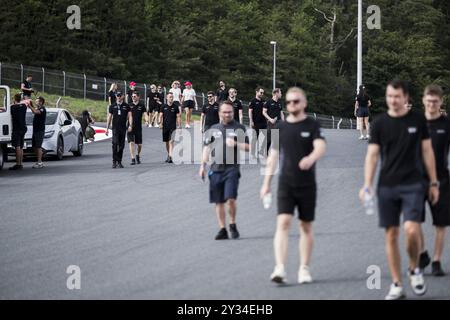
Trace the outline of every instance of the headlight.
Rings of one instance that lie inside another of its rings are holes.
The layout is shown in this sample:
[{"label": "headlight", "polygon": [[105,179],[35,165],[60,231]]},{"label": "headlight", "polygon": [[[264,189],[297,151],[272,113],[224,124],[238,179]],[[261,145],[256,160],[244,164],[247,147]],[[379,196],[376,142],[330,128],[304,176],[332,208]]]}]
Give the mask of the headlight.
[{"label": "headlight", "polygon": [[49,138],[50,138],[54,135],[55,131],[53,130],[54,131],[49,131],[45,132],[45,134],[44,138],[48,139]]}]

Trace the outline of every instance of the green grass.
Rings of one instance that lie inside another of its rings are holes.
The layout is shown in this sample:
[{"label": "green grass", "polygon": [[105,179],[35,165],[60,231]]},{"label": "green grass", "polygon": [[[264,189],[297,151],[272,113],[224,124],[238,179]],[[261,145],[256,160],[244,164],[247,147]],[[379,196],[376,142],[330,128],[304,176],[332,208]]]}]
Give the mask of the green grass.
[{"label": "green grass", "polygon": [[[60,108],[66,109],[72,113],[75,117],[80,117],[84,110],[88,110],[92,115],[96,122],[106,122],[107,111],[107,107],[108,103],[104,101],[100,101],[87,99],[78,99],[70,97],[62,97],[60,104]],[[47,107],[55,107],[59,96],[40,93],[46,100]],[[192,115],[192,120],[196,121],[200,120],[200,116],[196,115]],[[183,120],[184,122],[184,115]]]}]

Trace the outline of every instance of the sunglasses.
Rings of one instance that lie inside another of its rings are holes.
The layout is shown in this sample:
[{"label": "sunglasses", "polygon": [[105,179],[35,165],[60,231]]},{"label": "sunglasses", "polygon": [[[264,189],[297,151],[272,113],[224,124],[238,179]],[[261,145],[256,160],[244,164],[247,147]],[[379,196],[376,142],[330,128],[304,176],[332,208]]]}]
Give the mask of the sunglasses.
[{"label": "sunglasses", "polygon": [[296,99],[298,100],[290,100],[286,101],[287,106],[288,105],[292,103],[295,104],[299,104],[302,100],[300,99]]},{"label": "sunglasses", "polygon": [[207,98],[214,98],[214,96],[210,95],[211,96],[207,96]]}]

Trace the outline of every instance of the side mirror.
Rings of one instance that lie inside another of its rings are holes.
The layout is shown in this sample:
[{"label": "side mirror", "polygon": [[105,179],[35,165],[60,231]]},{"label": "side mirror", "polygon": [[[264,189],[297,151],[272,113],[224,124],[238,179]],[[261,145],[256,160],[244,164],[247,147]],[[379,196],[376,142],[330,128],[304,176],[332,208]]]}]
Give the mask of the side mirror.
[{"label": "side mirror", "polygon": [[68,126],[72,125],[72,121],[70,120],[65,120],[63,126]]}]

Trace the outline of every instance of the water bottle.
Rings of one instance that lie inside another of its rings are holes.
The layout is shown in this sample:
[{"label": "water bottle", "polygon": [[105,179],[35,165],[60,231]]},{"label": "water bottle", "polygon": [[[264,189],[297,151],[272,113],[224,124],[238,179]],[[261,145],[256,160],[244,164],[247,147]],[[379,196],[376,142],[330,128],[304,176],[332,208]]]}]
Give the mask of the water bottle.
[{"label": "water bottle", "polygon": [[265,195],[263,199],[263,205],[265,210],[269,210],[271,208],[272,202],[272,195],[273,194],[269,193]]},{"label": "water bottle", "polygon": [[366,189],[364,195],[364,205],[365,211],[367,215],[373,215],[375,212],[375,207],[374,198],[373,196],[368,189]]}]

